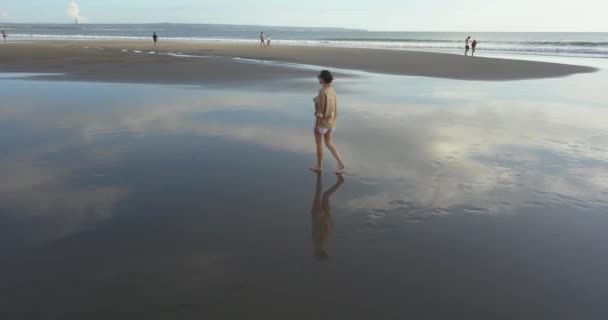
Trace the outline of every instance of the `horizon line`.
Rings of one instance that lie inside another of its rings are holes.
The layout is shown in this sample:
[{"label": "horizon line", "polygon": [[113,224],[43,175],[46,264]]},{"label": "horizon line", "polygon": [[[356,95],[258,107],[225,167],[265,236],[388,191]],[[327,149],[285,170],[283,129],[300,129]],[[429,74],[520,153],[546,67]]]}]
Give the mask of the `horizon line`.
[{"label": "horizon line", "polygon": [[494,30],[483,30],[453,30],[449,31],[445,30],[432,30],[428,29],[424,30],[407,30],[391,29],[387,30],[350,27],[322,26],[315,27],[309,26],[266,25],[246,24],[214,23],[186,22],[143,22],[139,23],[127,22],[79,22],[78,24],[66,22],[0,22],[0,26],[4,27],[13,24],[49,25],[110,25],[114,24],[129,25],[158,25],[162,24],[173,25],[204,25],[227,26],[279,28],[322,29],[328,29],[352,31],[377,32],[431,32],[454,33],[476,32],[481,33],[608,33],[608,31],[569,31],[561,30],[557,31],[535,30],[523,31],[519,30],[509,31],[502,30],[498,31]]}]

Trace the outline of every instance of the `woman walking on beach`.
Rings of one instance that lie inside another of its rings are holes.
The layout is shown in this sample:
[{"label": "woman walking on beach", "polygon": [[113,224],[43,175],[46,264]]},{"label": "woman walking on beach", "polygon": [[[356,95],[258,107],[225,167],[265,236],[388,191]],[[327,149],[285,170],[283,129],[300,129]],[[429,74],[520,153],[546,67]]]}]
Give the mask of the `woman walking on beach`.
[{"label": "woman walking on beach", "polygon": [[7,38],[7,35],[5,31],[6,30],[2,30],[2,35],[5,42]]},{"label": "woman walking on beach", "polygon": [[261,32],[260,34],[260,38],[261,44],[260,42],[260,47],[265,47],[264,32]]},{"label": "woman walking on beach", "polygon": [[156,33],[154,31],[153,36],[154,47],[156,47],[157,41],[158,41],[158,37]]},{"label": "woman walking on beach", "polygon": [[465,41],[465,55],[468,55],[469,49],[470,51],[469,41],[471,37],[469,36],[468,36]]},{"label": "woman walking on beach", "polygon": [[331,84],[333,80],[333,76],[329,70],[323,70],[318,76],[319,83],[322,87],[319,91],[318,95],[313,99],[315,106],[315,122],[314,133],[316,145],[316,149],[317,161],[315,166],[309,169],[316,172],[322,171],[323,149],[323,141],[337,161],[338,168],[335,174],[342,175],[345,167],[342,158],[333,143],[333,134],[335,130],[337,115],[337,99],[335,91]]}]

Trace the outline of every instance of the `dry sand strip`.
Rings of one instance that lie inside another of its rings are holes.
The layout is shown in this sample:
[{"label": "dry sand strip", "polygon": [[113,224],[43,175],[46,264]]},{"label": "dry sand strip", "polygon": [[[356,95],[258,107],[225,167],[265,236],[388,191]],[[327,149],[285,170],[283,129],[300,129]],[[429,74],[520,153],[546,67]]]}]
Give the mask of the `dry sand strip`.
[{"label": "dry sand strip", "polygon": [[41,76],[36,79],[55,80],[92,81],[123,83],[133,83],[206,85],[248,82],[259,80],[285,80],[303,78],[315,79],[316,71],[296,68],[284,68],[275,65],[269,66],[261,64],[240,63],[227,59],[214,59],[184,58],[161,54],[135,53],[131,50],[126,51],[96,47],[89,43],[63,45],[34,43],[36,44],[14,44],[0,47],[0,72],[49,73],[59,73],[63,76]]},{"label": "dry sand strip", "polygon": [[591,67],[542,62],[474,57],[449,54],[390,50],[317,47],[278,46],[263,48],[248,44],[230,44],[162,42],[155,48],[148,41],[79,41],[59,42],[10,43],[0,46],[0,72],[42,72],[65,73],[68,79],[103,81],[162,83],[197,83],[217,81],[246,81],[264,79],[285,79],[311,76],[311,70],[278,67],[274,65],[236,62],[230,59],[188,58],[148,53],[152,51],[159,53],[182,53],[188,55],[251,59],[265,61],[274,61],[313,65],[322,67],[359,70],[378,73],[466,80],[495,81],[553,78],[598,71]]}]

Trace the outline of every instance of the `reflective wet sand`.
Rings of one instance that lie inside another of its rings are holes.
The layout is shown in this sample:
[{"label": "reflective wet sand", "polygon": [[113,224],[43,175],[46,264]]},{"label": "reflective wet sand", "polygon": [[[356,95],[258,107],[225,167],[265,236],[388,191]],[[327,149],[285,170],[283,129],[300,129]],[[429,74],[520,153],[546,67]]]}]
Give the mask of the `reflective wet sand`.
[{"label": "reflective wet sand", "polygon": [[318,176],[306,170],[314,159],[310,97],[315,91],[315,82],[303,80],[216,89],[198,87],[0,80],[0,316],[4,319],[312,319],[600,319],[607,313],[608,259],[604,245],[608,242],[608,93],[604,88],[606,72],[553,80],[489,83],[360,74],[337,82],[341,114],[335,140],[348,164],[344,182],[328,172]]}]

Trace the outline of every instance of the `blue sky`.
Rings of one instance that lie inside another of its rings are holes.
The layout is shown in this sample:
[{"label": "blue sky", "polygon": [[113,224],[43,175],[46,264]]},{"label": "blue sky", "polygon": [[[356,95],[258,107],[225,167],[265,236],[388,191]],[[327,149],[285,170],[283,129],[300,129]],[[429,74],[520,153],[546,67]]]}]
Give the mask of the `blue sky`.
[{"label": "blue sky", "polygon": [[[608,32],[608,0],[463,0],[459,1],[451,0],[309,0],[305,1],[289,0],[178,0],[159,1],[155,0],[76,0],[84,21],[92,23],[135,23],[158,22],[249,24],[284,26],[343,27],[375,30],[434,31],[599,31]],[[70,0],[1,0],[0,5],[0,22],[69,22],[73,20],[65,13]]]}]

